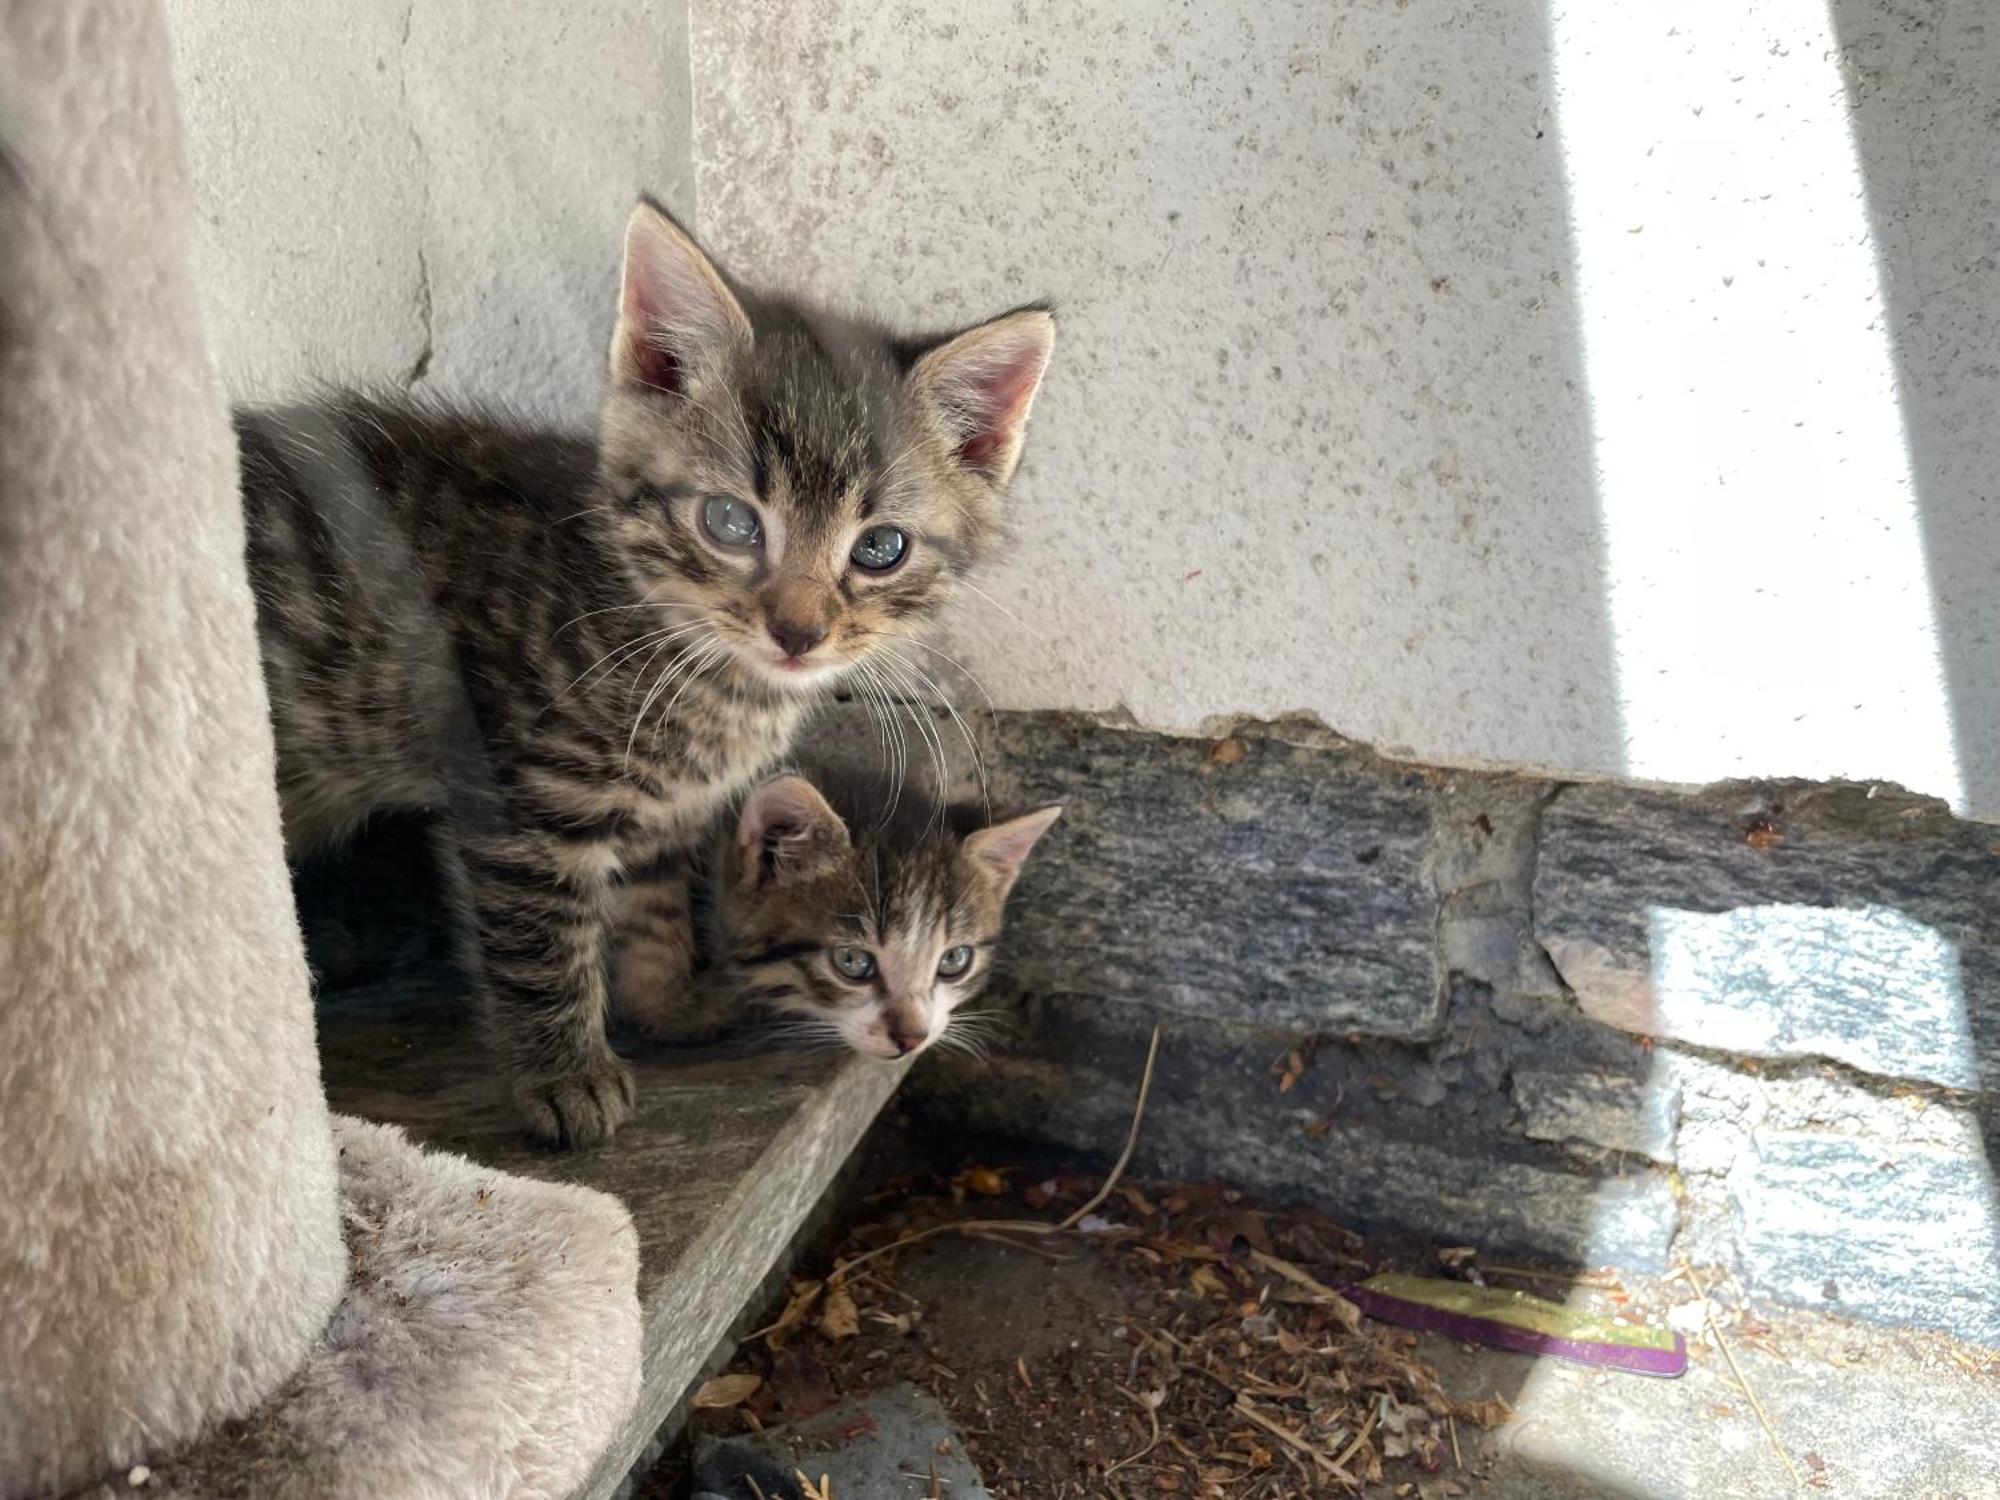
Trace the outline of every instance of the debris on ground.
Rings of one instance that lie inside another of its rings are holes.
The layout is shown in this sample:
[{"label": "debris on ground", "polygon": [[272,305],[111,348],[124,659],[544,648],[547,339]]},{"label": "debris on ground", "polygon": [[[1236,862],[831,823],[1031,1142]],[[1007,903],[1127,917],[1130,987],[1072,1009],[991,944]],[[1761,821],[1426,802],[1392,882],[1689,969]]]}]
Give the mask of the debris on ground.
[{"label": "debris on ground", "polygon": [[945,1500],[989,1500],[989,1494],[965,1451],[965,1444],[936,1399],[905,1381],[789,1425],[722,1438],[706,1437],[696,1448],[692,1478],[697,1493],[737,1500],[801,1500],[812,1491],[859,1500],[930,1497]]},{"label": "debris on ground", "polygon": [[[1366,1319],[1337,1286],[1374,1270],[1358,1237],[1313,1209],[1263,1210],[1225,1186],[1123,1182],[1106,1197],[1099,1179],[1006,1173],[983,1167],[964,1171],[933,1194],[892,1193],[880,1216],[852,1228],[824,1277],[796,1280],[780,1315],[745,1348],[736,1373],[759,1381],[737,1405],[704,1413],[704,1431],[754,1433],[777,1422],[796,1422],[900,1380],[934,1391],[960,1428],[993,1496],[1024,1500],[1182,1495],[1210,1500],[1271,1500],[1352,1494],[1388,1479],[1392,1492],[1430,1500],[1470,1493],[1458,1429],[1495,1427],[1509,1418],[1505,1400],[1453,1401],[1416,1351],[1417,1334]],[[1006,1322],[1020,1300],[1003,1289],[964,1288],[972,1306],[938,1306],[924,1276],[904,1273],[988,1239],[1005,1242],[1007,1262],[1050,1267],[1088,1257],[1100,1260],[1093,1324],[1026,1350],[951,1334],[970,1317]],[[1001,1224],[1068,1208],[1066,1234],[1013,1235]],[[1018,1176],[1005,1203],[981,1189]]]}]

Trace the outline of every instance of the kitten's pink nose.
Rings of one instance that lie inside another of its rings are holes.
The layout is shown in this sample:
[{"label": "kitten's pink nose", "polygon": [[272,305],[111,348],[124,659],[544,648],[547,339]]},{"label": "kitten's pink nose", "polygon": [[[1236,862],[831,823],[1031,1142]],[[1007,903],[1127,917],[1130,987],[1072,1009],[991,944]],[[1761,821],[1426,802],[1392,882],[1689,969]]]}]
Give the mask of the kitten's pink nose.
[{"label": "kitten's pink nose", "polygon": [[801,659],[825,638],[825,630],[815,625],[775,620],[769,624],[769,632],[773,640],[788,657]]},{"label": "kitten's pink nose", "polygon": [[906,1056],[922,1047],[925,1038],[924,1033],[890,1029],[889,1040],[900,1055]]}]

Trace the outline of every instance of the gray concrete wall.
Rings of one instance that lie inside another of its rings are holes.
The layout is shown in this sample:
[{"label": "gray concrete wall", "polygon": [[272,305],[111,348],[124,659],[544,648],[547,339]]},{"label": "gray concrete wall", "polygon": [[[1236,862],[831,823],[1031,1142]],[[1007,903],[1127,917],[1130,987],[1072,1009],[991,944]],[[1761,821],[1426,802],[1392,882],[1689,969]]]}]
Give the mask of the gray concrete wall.
[{"label": "gray concrete wall", "polygon": [[1003,706],[1126,709],[1144,726],[1185,731],[1216,715],[1308,712],[1343,734],[1408,758],[1686,783],[1759,775],[1883,777],[2000,817],[2000,524],[1988,411],[2000,358],[1989,115],[2000,99],[2000,45],[1977,7],[1861,0],[1763,0],[1662,20],[1639,8],[1532,0],[1400,6],[1266,0],[1245,7],[1142,3],[1043,10],[959,2],[730,0],[691,10],[701,227],[743,269],[918,321],[956,321],[1042,293],[1062,305],[1064,334],[1021,486],[1018,551],[958,625],[962,654]]},{"label": "gray concrete wall", "polygon": [[693,213],[685,10],[680,0],[611,0],[586,6],[536,4],[534,0],[362,0],[340,5],[272,5],[253,0],[168,0],[198,199],[206,318],[227,379],[236,395],[288,394],[313,378],[432,385],[581,419],[594,411],[612,321],[621,231],[635,194],[649,191],[683,213]]}]

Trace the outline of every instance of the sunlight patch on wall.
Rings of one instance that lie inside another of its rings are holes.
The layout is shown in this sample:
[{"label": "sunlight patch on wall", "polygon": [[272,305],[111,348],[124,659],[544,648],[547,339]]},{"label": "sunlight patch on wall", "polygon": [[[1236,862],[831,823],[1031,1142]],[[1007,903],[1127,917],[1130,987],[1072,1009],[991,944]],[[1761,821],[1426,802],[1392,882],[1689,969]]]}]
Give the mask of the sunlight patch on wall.
[{"label": "sunlight patch on wall", "polygon": [[1946,692],[1867,205],[1846,112],[1838,47],[1822,0],[1765,0],[1662,11],[1568,1],[1550,10],[1561,135],[1572,204],[1586,370],[1595,426],[1611,614],[1631,774],[1695,783],[1782,768],[1802,776],[1893,780],[1962,805]]},{"label": "sunlight patch on wall", "polygon": [[1774,903],[1711,913],[1653,907],[1648,914],[1652,961],[1650,1034],[1680,1038],[1711,1049],[1761,1056],[1828,1058],[1880,1076],[1921,1080],[1964,1089],[1981,1087],[1981,1075],[1969,1027],[1956,948],[1942,933],[1893,909],[1871,905],[1853,909]]}]

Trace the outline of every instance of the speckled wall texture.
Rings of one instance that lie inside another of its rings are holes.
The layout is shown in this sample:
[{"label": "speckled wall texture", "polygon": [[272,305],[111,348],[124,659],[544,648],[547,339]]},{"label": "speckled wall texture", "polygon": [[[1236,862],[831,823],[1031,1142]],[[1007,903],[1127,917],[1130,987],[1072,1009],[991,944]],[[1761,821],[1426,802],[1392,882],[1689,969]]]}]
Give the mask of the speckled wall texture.
[{"label": "speckled wall texture", "polygon": [[1992,408],[2000,357],[1987,113],[2000,104],[2000,52],[1973,6],[1762,0],[1667,20],[1630,8],[1493,0],[1477,4],[1017,5],[873,0],[695,0],[691,44],[701,229],[740,269],[920,322],[956,322],[1040,294],[1061,304],[1064,333],[1019,491],[1019,547],[957,624],[969,660],[1002,705],[1128,710],[1147,726],[1188,730],[1214,715],[1310,712],[1347,736],[1422,759],[1693,782],[1771,774],[1889,778],[2000,817],[2000,522],[1990,441],[1969,413]]},{"label": "speckled wall texture", "polygon": [[549,6],[530,0],[352,0],[339,6],[245,0],[167,0],[197,193],[205,311],[225,374],[235,394],[289,394],[310,378],[426,386],[501,398],[582,421],[594,413],[613,313],[621,232],[635,194],[644,189],[691,213],[685,7],[680,0],[607,0],[588,6]]}]

